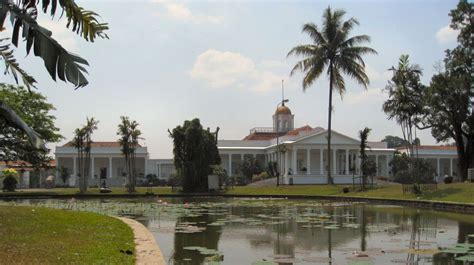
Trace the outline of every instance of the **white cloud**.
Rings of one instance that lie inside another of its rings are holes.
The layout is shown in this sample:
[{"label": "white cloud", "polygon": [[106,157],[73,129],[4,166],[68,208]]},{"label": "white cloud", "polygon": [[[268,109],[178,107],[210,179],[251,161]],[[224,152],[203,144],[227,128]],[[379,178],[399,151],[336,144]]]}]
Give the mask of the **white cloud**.
[{"label": "white cloud", "polygon": [[[198,24],[207,23],[220,23],[224,19],[220,16],[215,16],[200,14],[195,14],[187,7],[182,3],[180,3],[169,1],[156,0],[152,2],[160,3],[164,10],[163,10],[165,15],[175,19],[180,20],[186,21]],[[162,13],[156,13],[159,15]]]},{"label": "white cloud", "polygon": [[258,66],[253,60],[238,53],[209,49],[201,54],[197,57],[193,67],[190,72],[190,77],[203,80],[209,83],[211,87],[215,88],[230,87],[234,86],[239,88],[243,88],[255,91],[264,92],[276,88],[280,88],[282,79],[286,79],[287,77],[276,73],[267,69],[260,64]]},{"label": "white cloud", "polygon": [[347,92],[344,97],[344,103],[347,103],[353,105],[366,104],[378,101],[384,101],[386,98],[386,96],[381,88],[370,88],[368,89],[363,91],[353,92]]},{"label": "white cloud", "polygon": [[435,37],[438,42],[438,43],[443,44],[453,43],[456,42],[459,31],[457,30],[452,29],[448,24],[447,26],[443,27],[436,32]]},{"label": "white cloud", "polygon": [[379,71],[367,64],[366,63],[365,70],[370,80],[370,82],[385,82],[389,80],[392,76],[392,75],[391,71],[387,70]]}]

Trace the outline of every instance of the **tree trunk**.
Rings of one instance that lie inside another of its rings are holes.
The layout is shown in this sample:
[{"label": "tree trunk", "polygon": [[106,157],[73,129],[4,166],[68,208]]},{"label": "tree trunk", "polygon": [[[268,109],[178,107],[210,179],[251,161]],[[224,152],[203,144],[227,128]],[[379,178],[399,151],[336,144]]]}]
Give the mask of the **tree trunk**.
[{"label": "tree trunk", "polygon": [[327,180],[328,184],[333,184],[333,180],[331,174],[331,170],[332,166],[331,165],[331,128],[332,106],[332,102],[333,82],[333,75],[332,62],[329,67],[330,67],[330,76],[329,97],[328,118],[328,145],[327,149],[328,151],[327,155],[328,159],[328,178]]}]

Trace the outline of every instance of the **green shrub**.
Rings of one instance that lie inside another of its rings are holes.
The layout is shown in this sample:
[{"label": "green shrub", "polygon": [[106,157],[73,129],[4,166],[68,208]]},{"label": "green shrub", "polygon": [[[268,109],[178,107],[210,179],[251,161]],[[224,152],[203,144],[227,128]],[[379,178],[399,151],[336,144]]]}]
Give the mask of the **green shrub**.
[{"label": "green shrub", "polygon": [[445,184],[449,184],[453,183],[453,177],[451,176],[445,176],[443,180]]},{"label": "green shrub", "polygon": [[15,191],[17,183],[18,183],[19,176],[18,172],[14,169],[5,169],[2,171],[3,181],[3,190],[9,191],[11,192]]}]

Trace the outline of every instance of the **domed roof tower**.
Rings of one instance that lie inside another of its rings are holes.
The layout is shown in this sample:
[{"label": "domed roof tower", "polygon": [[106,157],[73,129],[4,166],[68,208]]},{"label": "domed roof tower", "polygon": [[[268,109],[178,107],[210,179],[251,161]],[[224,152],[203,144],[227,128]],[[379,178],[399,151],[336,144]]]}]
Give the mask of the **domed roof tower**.
[{"label": "domed roof tower", "polygon": [[284,101],[282,101],[280,106],[277,107],[273,116],[273,131],[279,133],[286,132],[290,131],[294,129],[294,116],[289,108],[286,106]]}]

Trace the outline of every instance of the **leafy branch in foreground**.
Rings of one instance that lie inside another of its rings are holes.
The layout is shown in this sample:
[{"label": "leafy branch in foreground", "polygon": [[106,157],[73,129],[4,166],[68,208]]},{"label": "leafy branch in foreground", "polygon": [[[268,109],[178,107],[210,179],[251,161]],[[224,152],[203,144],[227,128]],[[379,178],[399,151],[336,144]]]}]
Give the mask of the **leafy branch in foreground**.
[{"label": "leafy branch in foreground", "polygon": [[[17,84],[18,84],[18,75],[20,76],[22,80],[26,87],[27,87],[29,91],[31,87],[35,87],[34,83],[36,83],[36,80],[30,75],[27,72],[20,68],[19,64],[16,60],[13,55],[13,51],[10,49],[9,44],[4,44],[6,45],[0,45],[0,55],[3,60],[5,64],[5,74],[7,73],[12,74]],[[0,39],[0,43],[5,40],[7,39]]]},{"label": "leafy branch in foreground", "polygon": [[[33,47],[34,55],[43,58],[45,66],[53,80],[56,80],[56,76],[61,80],[72,83],[77,88],[88,85],[88,82],[84,75],[87,71],[84,66],[89,64],[86,60],[69,52],[58,43],[52,36],[52,32],[37,23],[37,1],[24,0],[14,3],[7,0],[0,0],[0,29],[2,29],[8,14],[13,28],[11,41],[17,48],[20,36],[20,28],[23,41],[26,41],[26,51],[28,55]],[[107,23],[99,23],[97,19],[98,15],[92,11],[88,11],[79,6],[72,0],[42,0],[42,11],[47,12],[49,7],[50,15],[54,16],[56,12],[58,4],[62,9],[68,19],[67,26],[88,41],[93,42],[96,37],[109,38],[105,32],[108,28]]]}]

